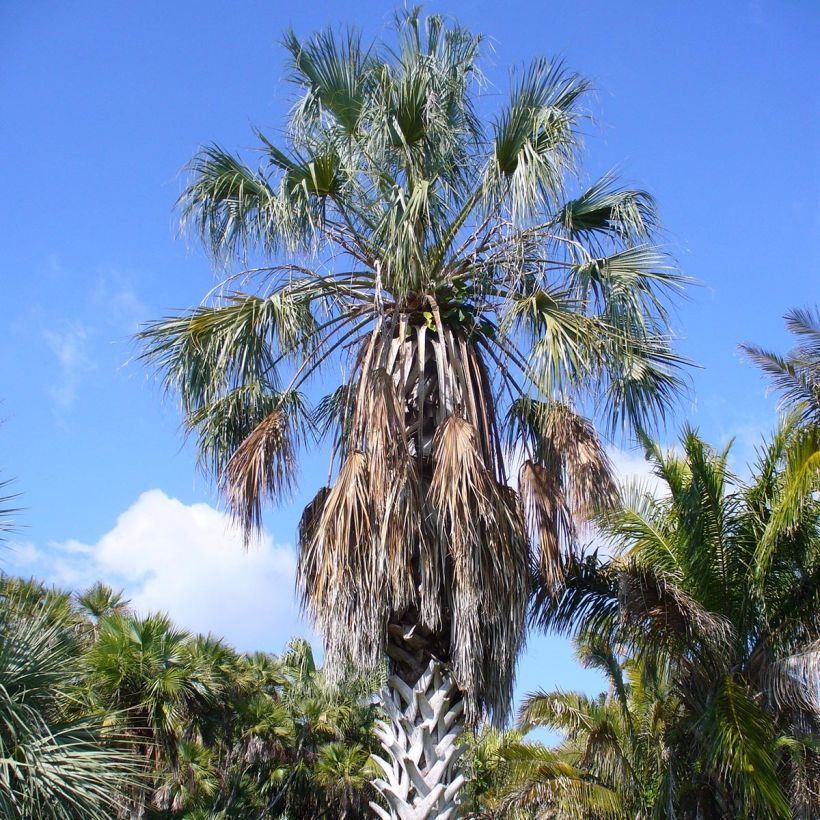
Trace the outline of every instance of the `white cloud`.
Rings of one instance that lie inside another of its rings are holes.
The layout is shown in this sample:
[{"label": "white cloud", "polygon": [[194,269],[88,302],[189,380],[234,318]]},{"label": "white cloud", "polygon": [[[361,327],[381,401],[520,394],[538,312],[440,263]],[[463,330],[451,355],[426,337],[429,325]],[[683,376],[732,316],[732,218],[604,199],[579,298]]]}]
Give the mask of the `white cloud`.
[{"label": "white cloud", "polygon": [[662,481],[652,472],[652,466],[645,458],[642,450],[626,450],[610,446],[607,450],[617,481],[621,484],[637,483],[640,487],[644,488],[652,495],[657,497],[663,493]]},{"label": "white cloud", "polygon": [[66,410],[74,403],[83,374],[93,369],[94,365],[88,350],[88,340],[89,334],[84,324],[78,322],[70,324],[61,330],[46,330],[43,334],[45,341],[57,360],[60,375],[48,391],[58,408]]},{"label": "white cloud", "polygon": [[[144,492],[131,507],[118,517],[115,526],[94,544],[84,544],[75,540],[51,543],[41,555],[39,576],[61,586],[78,590],[98,579],[124,590],[138,612],[165,611],[186,630],[219,635],[240,650],[262,649],[279,652],[293,635],[311,636],[309,628],[299,616],[294,595],[296,558],[292,547],[275,544],[266,534],[245,551],[240,534],[224,514],[204,503],[186,505],[157,489]],[[31,572],[31,561],[19,570],[24,574]]]},{"label": "white cloud", "polygon": [[22,569],[26,567],[34,564],[42,558],[42,554],[35,545],[29,542],[14,542],[8,546],[11,559],[14,564]]}]

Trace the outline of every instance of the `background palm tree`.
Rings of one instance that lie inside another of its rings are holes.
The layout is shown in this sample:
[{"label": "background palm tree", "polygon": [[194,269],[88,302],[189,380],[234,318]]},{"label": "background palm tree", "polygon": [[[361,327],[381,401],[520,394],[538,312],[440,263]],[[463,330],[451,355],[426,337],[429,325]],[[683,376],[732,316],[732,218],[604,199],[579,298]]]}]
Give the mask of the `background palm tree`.
[{"label": "background palm tree", "polygon": [[[195,310],[152,323],[142,334],[147,357],[182,403],[187,429],[196,437],[203,464],[217,479],[233,512],[249,531],[260,524],[265,500],[287,498],[295,485],[299,447],[315,436],[332,441],[330,479],[304,511],[299,536],[298,591],[324,637],[327,675],[337,681],[350,664],[372,671],[389,655],[393,673],[383,701],[390,718],[380,730],[388,755],[379,784],[393,811],[444,817],[454,809],[458,788],[456,742],[463,712],[471,723],[488,714],[503,722],[509,706],[516,660],[521,649],[533,564],[546,582],[557,583],[559,545],[590,509],[612,501],[613,490],[603,449],[583,412],[596,413],[611,429],[648,423],[661,414],[679,389],[679,358],[671,351],[666,299],[682,282],[655,244],[656,208],[646,192],[623,188],[609,175],[587,187],[578,182],[579,135],[588,83],[556,61],[537,60],[514,75],[508,100],[485,122],[478,57],[482,39],[441,18],[399,14],[393,42],[364,44],[357,33],[323,32],[306,41],[284,37],[296,101],[279,146],[257,131],[263,164],[257,169],[215,145],[202,150],[191,163],[192,180],[180,199],[185,224],[194,226],[219,264],[238,260],[245,267]],[[307,392],[311,379],[333,389],[312,409]],[[508,484],[509,453],[522,457],[517,493]],[[442,712],[426,726],[418,697]]]},{"label": "background palm tree", "polygon": [[213,703],[220,689],[221,681],[187,632],[177,629],[166,615],[150,614],[146,616],[109,616],[100,622],[98,636],[85,657],[92,700],[103,708],[123,715],[127,727],[124,731],[155,781],[136,791],[132,811],[137,818],[143,814],[147,800],[158,799],[160,808],[167,802],[163,794],[155,792],[161,786],[156,777],[168,784],[170,775],[163,774],[163,764],[171,770],[171,783],[179,776],[179,752],[187,733],[194,731],[197,719],[205,705]]},{"label": "background palm tree", "polygon": [[[486,727],[468,739],[465,768],[469,775],[463,808],[466,817],[484,820],[534,820],[540,818],[590,818],[618,816],[624,804],[619,792],[599,780],[588,770],[578,767],[578,756],[569,748],[552,749],[537,741],[527,740],[522,732],[517,730],[501,731]],[[606,738],[602,738],[601,745],[606,745]]]},{"label": "background palm tree", "polygon": [[812,309],[795,309],[788,312],[785,317],[788,330],[796,337],[798,344],[785,357],[751,344],[741,345],[741,349],[771,378],[773,388],[781,394],[784,407],[798,414],[804,424],[820,425],[820,312],[816,307]]},{"label": "background palm tree", "polygon": [[532,772],[520,783],[510,783],[505,802],[512,806],[530,806],[540,811],[557,811],[561,817],[591,818],[595,817],[640,818],[675,816],[675,794],[666,775],[674,749],[669,733],[679,706],[677,696],[668,678],[668,669],[636,658],[625,658],[604,639],[584,634],[577,645],[579,662],[603,672],[609,689],[597,697],[566,691],[539,692],[527,697],[521,708],[519,721],[525,729],[544,727],[559,731],[563,738],[554,751],[557,759],[573,767],[568,771]]},{"label": "background palm tree", "polygon": [[77,596],[77,602],[83,611],[96,622],[105,617],[113,615],[122,615],[126,613],[130,602],[126,599],[121,591],[116,591],[104,583],[98,582],[93,584]]},{"label": "background palm tree", "polygon": [[125,793],[140,781],[139,761],[130,753],[119,734],[107,726],[107,715],[82,708],[81,675],[81,634],[77,628],[78,619],[67,605],[68,595],[50,592],[40,585],[0,578],[0,772],[0,814],[6,818],[69,820],[112,818],[122,807]]},{"label": "background palm tree", "polygon": [[[743,812],[769,817],[814,817],[820,810],[818,790],[818,653],[820,634],[820,559],[818,471],[809,490],[795,495],[789,457],[795,426],[787,423],[760,453],[751,482],[741,483],[728,472],[726,451],[714,452],[692,431],[684,432],[680,456],[648,444],[648,455],[664,491],[660,497],[632,488],[621,505],[602,517],[600,524],[620,553],[613,561],[600,562],[596,555],[567,558],[565,585],[559,596],[546,589],[537,602],[540,624],[612,646],[663,685],[654,698],[663,715],[663,744],[649,743],[643,753],[656,748],[661,756],[651,766],[661,775],[653,792],[653,816],[724,817]],[[629,793],[630,775],[612,769],[613,783]],[[540,717],[560,714],[557,701],[541,702],[544,709]]]}]

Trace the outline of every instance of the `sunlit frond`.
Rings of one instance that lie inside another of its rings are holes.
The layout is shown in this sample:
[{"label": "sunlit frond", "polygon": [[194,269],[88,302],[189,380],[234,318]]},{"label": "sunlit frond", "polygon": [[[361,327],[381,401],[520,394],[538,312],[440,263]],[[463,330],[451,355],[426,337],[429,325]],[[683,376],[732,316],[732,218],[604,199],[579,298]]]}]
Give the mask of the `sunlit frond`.
[{"label": "sunlit frond", "polygon": [[798,412],[804,422],[820,423],[820,312],[816,309],[793,309],[786,314],[787,329],[799,340],[797,346],[785,357],[750,344],[741,345],[741,349],[769,376],[773,387],[781,396],[783,406]]},{"label": "sunlit frond", "polygon": [[290,30],[284,37],[284,45],[291,57],[291,82],[305,89],[305,94],[295,109],[292,122],[300,131],[307,126],[320,124],[323,117],[330,117],[333,124],[348,138],[355,134],[365,103],[373,65],[367,50],[363,48],[360,34],[350,29],[338,35],[330,28],[303,42]]},{"label": "sunlit frond", "polygon": [[498,198],[508,203],[514,218],[527,217],[539,208],[554,206],[563,194],[567,173],[573,171],[578,143],[577,127],[579,116],[578,103],[590,87],[586,80],[566,70],[562,63],[536,59],[513,85],[509,107],[502,111],[495,124],[490,185],[496,189]]},{"label": "sunlit frond", "polygon": [[649,239],[657,226],[657,214],[655,204],[651,196],[646,191],[623,189],[613,175],[605,175],[578,197],[566,203],[558,218],[559,224],[573,240],[589,239],[603,241],[607,239],[625,242],[629,245],[637,245]]},{"label": "sunlit frond", "polygon": [[256,245],[272,251],[277,247],[279,238],[277,227],[279,207],[274,189],[262,172],[253,170],[239,159],[215,145],[201,149],[188,167],[193,179],[179,199],[183,225],[194,226],[207,250],[217,259],[241,254]]},{"label": "sunlit frond", "polygon": [[0,581],[0,719],[3,728],[0,738],[0,812],[7,818],[62,820],[84,817],[102,820],[113,815],[123,803],[127,792],[142,782],[141,762],[127,749],[120,732],[112,728],[104,715],[91,713],[77,714],[75,706],[77,677],[82,660],[75,625],[67,616],[59,597],[45,596],[34,609],[24,586],[4,577]]}]

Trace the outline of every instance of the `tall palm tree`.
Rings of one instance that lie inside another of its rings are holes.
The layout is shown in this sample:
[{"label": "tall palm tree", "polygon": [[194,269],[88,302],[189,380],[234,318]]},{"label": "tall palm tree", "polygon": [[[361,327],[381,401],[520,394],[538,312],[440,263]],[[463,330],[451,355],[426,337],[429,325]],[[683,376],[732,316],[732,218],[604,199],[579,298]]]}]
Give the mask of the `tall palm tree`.
[{"label": "tall palm tree", "polygon": [[714,452],[692,430],[683,434],[681,454],[665,453],[650,443],[648,454],[665,492],[659,497],[635,490],[625,493],[625,502],[604,516],[600,524],[620,552],[614,560],[602,563],[594,556],[567,558],[565,584],[559,596],[545,589],[536,604],[542,626],[582,636],[599,636],[666,682],[663,703],[672,710],[665,733],[670,751],[661,772],[654,815],[706,818],[736,816],[740,810],[771,818],[814,818],[820,811],[818,737],[820,718],[818,695],[820,646],[820,470],[808,490],[796,495],[789,459],[795,423],[793,419],[761,450],[752,480],[744,484],[729,474],[726,451]]},{"label": "tall palm tree", "polygon": [[[448,817],[458,792],[456,739],[463,711],[470,723],[487,714],[501,721],[508,711],[516,659],[522,644],[532,564],[554,581],[560,540],[572,531],[573,519],[613,497],[606,456],[586,415],[596,414],[611,428],[650,423],[678,391],[680,359],[671,350],[666,306],[682,280],[654,243],[656,212],[648,193],[621,187],[610,174],[586,187],[579,183],[579,146],[588,82],[559,63],[539,59],[513,75],[508,100],[488,120],[479,63],[481,38],[443,19],[410,12],[397,17],[394,41],[365,44],[357,33],[325,31],[304,42],[291,32],[284,39],[297,100],[278,144],[257,131],[262,160],[258,169],[214,144],[200,151],[190,165],[192,180],[180,199],[184,224],[194,227],[217,262],[244,267],[198,308],[150,324],[142,333],[147,359],[159,368],[168,389],[180,397],[187,430],[197,438],[203,465],[217,478],[232,511],[249,531],[260,525],[264,502],[287,498],[296,485],[299,448],[318,438],[331,440],[330,481],[305,509],[299,532],[298,589],[325,640],[327,673],[338,678],[349,663],[372,670],[388,655],[392,668],[382,735],[390,757],[379,785],[395,813]],[[508,484],[509,454],[522,461],[515,492]],[[310,385],[332,388],[312,410]]]}]

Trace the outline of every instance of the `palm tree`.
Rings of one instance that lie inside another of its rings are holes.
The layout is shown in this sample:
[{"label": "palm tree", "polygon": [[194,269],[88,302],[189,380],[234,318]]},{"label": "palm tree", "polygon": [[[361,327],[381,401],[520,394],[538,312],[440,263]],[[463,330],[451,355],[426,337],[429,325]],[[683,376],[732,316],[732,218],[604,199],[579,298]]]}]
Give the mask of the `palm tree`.
[{"label": "palm tree", "polygon": [[813,483],[795,504],[794,475],[788,462],[795,421],[791,421],[762,449],[751,482],[741,483],[728,472],[726,451],[714,452],[690,429],[682,437],[682,454],[666,453],[648,443],[648,454],[665,492],[659,498],[636,488],[626,493],[624,503],[602,517],[601,526],[620,553],[613,561],[601,563],[595,555],[567,558],[565,585],[559,596],[545,589],[536,603],[540,625],[583,637],[596,635],[666,683],[658,702],[666,715],[664,764],[656,793],[655,816],[718,818],[751,811],[755,816],[810,818],[820,811],[817,786],[820,763],[816,743],[820,722],[817,664],[820,645],[820,503],[817,496],[820,473],[815,469]]},{"label": "palm tree", "polygon": [[178,782],[179,756],[182,742],[191,739],[185,735],[195,729],[205,704],[210,705],[216,703],[222,682],[211,665],[202,661],[188,633],[175,627],[166,615],[150,614],[146,616],[109,616],[99,623],[97,639],[84,658],[92,700],[102,708],[125,716],[128,739],[154,778],[164,782],[147,783],[135,793],[132,811],[139,818],[144,810],[149,788],[158,789],[152,796],[165,806],[169,783]]},{"label": "palm tree", "polygon": [[[579,183],[579,142],[588,83],[559,63],[539,59],[513,76],[509,99],[487,123],[478,59],[482,39],[454,24],[410,12],[397,17],[395,42],[364,44],[358,33],[323,32],[306,41],[284,37],[297,99],[279,146],[258,131],[262,162],[258,169],[213,144],[191,162],[192,180],[180,199],[184,223],[196,229],[217,263],[241,265],[201,307],[151,323],[142,334],[146,358],[161,371],[166,387],[180,397],[187,430],[196,437],[203,465],[220,483],[229,507],[249,533],[260,524],[265,501],[287,499],[296,485],[299,448],[318,438],[331,441],[330,481],[306,508],[299,529],[298,592],[325,640],[327,674],[337,681],[350,662],[372,671],[388,656],[392,672],[383,704],[390,715],[381,732],[389,756],[378,784],[395,815],[449,816],[458,795],[456,738],[464,715],[471,724],[486,714],[501,722],[507,714],[531,586],[531,565],[555,582],[559,544],[588,511],[613,498],[606,457],[587,415],[596,414],[610,429],[650,424],[678,393],[680,359],[671,351],[666,303],[682,281],[654,241],[657,214],[648,193],[621,187],[610,174],[586,187]],[[317,383],[332,388],[313,410],[307,390]],[[511,456],[522,461],[515,492],[508,483]]]},{"label": "palm tree", "polygon": [[788,473],[784,483],[791,489],[788,502],[781,505],[780,526],[792,523],[799,517],[802,500],[815,488],[820,467],[820,310],[791,310],[786,316],[787,327],[800,343],[784,357],[752,345],[741,345],[741,349],[770,377],[773,386],[781,395],[781,405],[788,419],[787,427],[792,431],[784,457]]},{"label": "palm tree", "polygon": [[320,747],[314,766],[313,780],[325,792],[329,809],[316,817],[331,817],[343,820],[362,816],[361,796],[365,794],[374,774],[372,768],[369,751],[357,743],[347,743],[332,741]]},{"label": "palm tree", "polygon": [[515,730],[504,731],[485,725],[475,732],[465,734],[466,746],[463,766],[466,782],[462,797],[461,809],[465,817],[470,819],[499,820],[506,818],[513,820],[532,820],[532,815],[528,810],[518,807],[513,808],[504,801],[512,786],[516,764],[525,754],[529,759],[531,747],[523,738],[523,734]]},{"label": "palm tree", "polygon": [[103,819],[115,816],[124,801],[124,792],[138,784],[138,762],[124,746],[121,738],[107,727],[106,715],[89,711],[81,706],[81,649],[75,617],[66,617],[66,595],[52,594],[32,583],[0,578],[0,775],[0,814],[6,818],[57,820]]},{"label": "palm tree", "polygon": [[534,820],[538,818],[584,818],[615,817],[622,805],[618,794],[577,765],[577,756],[567,749],[552,750],[540,742],[525,739],[525,733],[517,730],[499,731],[485,726],[481,731],[469,738],[465,769],[469,775],[465,803],[466,817],[476,820]]},{"label": "palm tree", "polygon": [[293,741],[284,761],[288,774],[268,805],[270,810],[280,803],[286,817],[336,817],[359,818],[366,816],[367,800],[371,793],[374,770],[370,757],[375,748],[373,729],[375,717],[371,696],[380,681],[358,675],[352,669],[338,685],[330,686],[323,669],[317,668],[310,644],[303,640],[293,640],[281,659],[288,678],[280,693],[282,704],[288,709],[294,730]]},{"label": "palm tree", "polygon": [[101,582],[96,582],[77,596],[77,602],[82,610],[96,623],[102,618],[113,615],[124,615],[128,610],[129,602],[124,596],[123,591],[115,591],[109,586]]},{"label": "palm tree", "polygon": [[602,636],[586,634],[578,641],[578,659],[583,665],[603,672],[609,689],[597,697],[559,690],[530,694],[522,705],[519,718],[522,728],[544,727],[561,732],[562,740],[554,751],[557,759],[572,767],[569,771],[536,772],[520,784],[513,783],[507,794],[507,804],[514,806],[533,804],[538,808],[560,811],[562,817],[642,819],[656,816],[675,817],[674,791],[666,775],[673,750],[670,729],[678,713],[679,703],[668,676],[668,669],[633,658],[625,658]]},{"label": "palm tree", "polygon": [[805,424],[820,425],[820,310],[795,309],[788,312],[785,317],[787,328],[799,341],[796,347],[785,357],[750,344],[741,345],[741,349],[771,378],[773,386],[782,396],[783,406],[798,414]]}]

